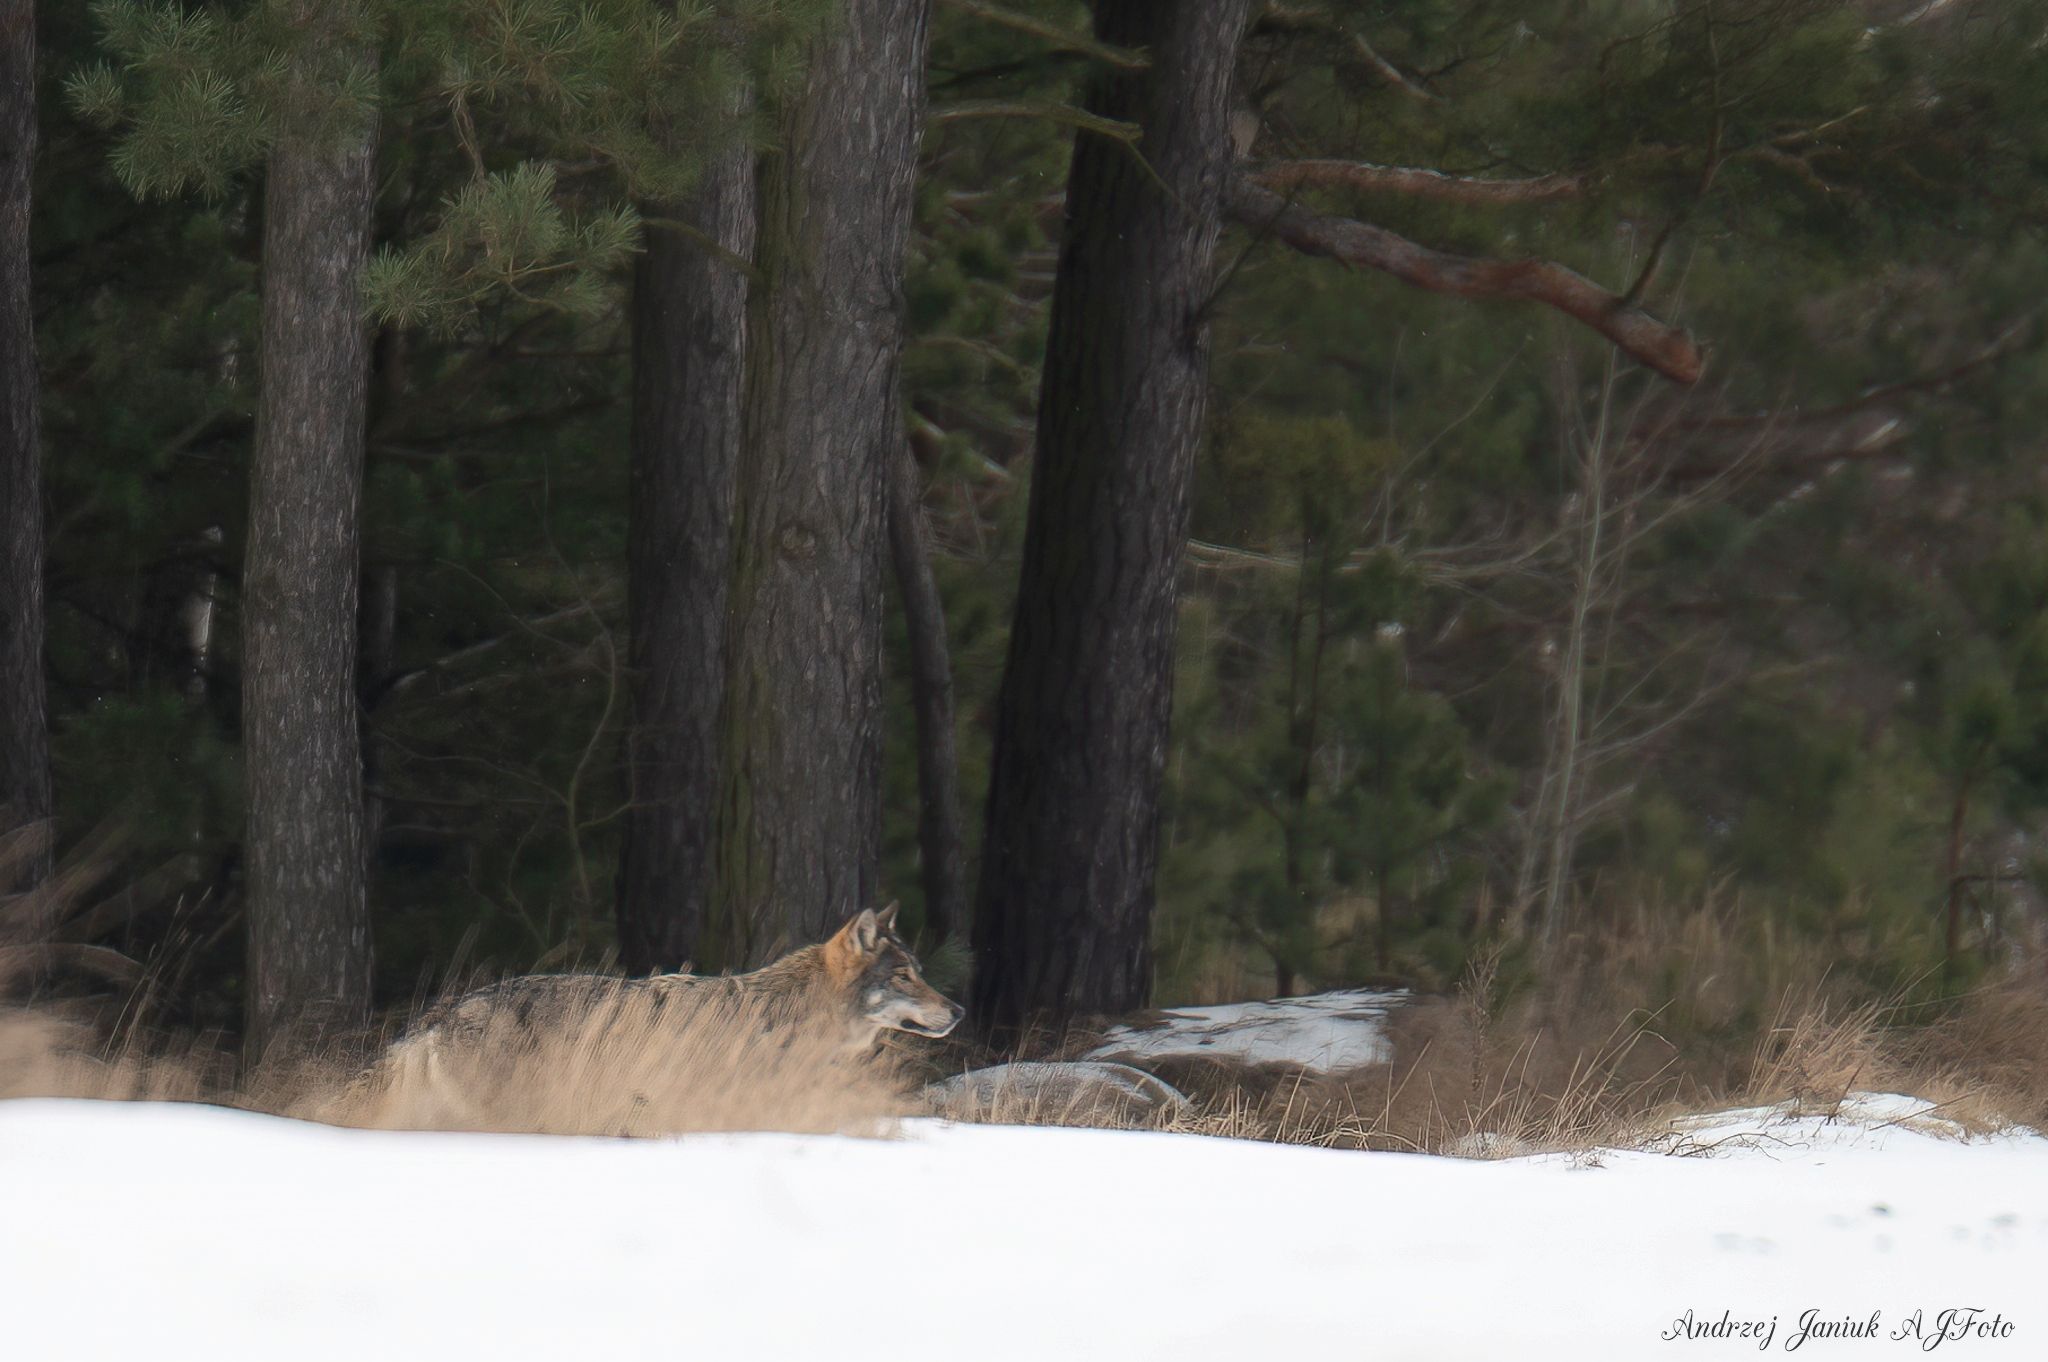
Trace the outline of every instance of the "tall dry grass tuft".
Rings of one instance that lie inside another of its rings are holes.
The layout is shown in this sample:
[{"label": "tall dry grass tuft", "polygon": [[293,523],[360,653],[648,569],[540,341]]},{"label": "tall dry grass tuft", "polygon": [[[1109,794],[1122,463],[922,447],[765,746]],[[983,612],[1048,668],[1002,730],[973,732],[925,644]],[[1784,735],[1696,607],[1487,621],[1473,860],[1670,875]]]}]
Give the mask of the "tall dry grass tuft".
[{"label": "tall dry grass tuft", "polygon": [[1968,1124],[2020,1124],[2048,1132],[2048,972],[2038,960],[1971,992],[1950,1014],[1895,1036],[1894,1049],[1928,1094],[1944,1101],[1946,1113]]},{"label": "tall dry grass tuft", "polygon": [[99,1028],[90,1021],[49,1008],[0,1008],[0,1099],[42,1097],[129,1101],[217,1101],[229,1070],[225,1057],[198,1043],[168,1043],[152,1048],[133,1038],[115,1047],[106,1043]]},{"label": "tall dry grass tuft", "polygon": [[403,1042],[367,1072],[341,1082],[318,1066],[281,1077],[265,1104],[292,1115],[356,1127],[407,1130],[451,1129],[521,1133],[649,1136],[708,1131],[760,1131],[881,1133],[910,1106],[902,1067],[889,1056],[849,1056],[842,1026],[834,1029],[825,1018],[771,1018],[753,1001],[683,995],[663,1003],[647,992],[596,993],[541,1022],[498,1007],[480,1027],[442,1045]]},{"label": "tall dry grass tuft", "polygon": [[1887,1043],[1886,1020],[1891,1009],[1878,1001],[1838,1004],[1817,989],[1782,999],[1775,1017],[1759,1036],[1749,1074],[1738,1095],[1756,1104],[1788,1103],[1806,1110],[1833,1110],[1852,1092],[1889,1089],[1905,1085],[1917,1078]]}]

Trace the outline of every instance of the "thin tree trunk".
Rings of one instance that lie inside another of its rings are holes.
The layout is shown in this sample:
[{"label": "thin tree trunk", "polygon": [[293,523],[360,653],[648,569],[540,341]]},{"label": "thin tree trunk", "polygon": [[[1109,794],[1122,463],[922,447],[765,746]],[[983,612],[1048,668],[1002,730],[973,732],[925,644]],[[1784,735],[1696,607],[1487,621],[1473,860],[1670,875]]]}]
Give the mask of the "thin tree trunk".
[{"label": "thin tree trunk", "polygon": [[911,654],[911,689],[916,724],[920,803],[919,831],[928,944],[946,941],[965,916],[966,891],[956,748],[954,697],[943,603],[931,567],[915,459],[907,447],[891,462],[888,515],[891,550],[905,614]]},{"label": "thin tree trunk", "polygon": [[[16,826],[41,823],[52,815],[52,799],[44,670],[43,515],[39,443],[39,380],[35,353],[30,271],[31,180],[36,144],[34,5],[28,0],[0,0],[0,835]],[[0,894],[37,884],[49,871],[49,839],[46,827],[33,832],[17,853],[0,862]]]},{"label": "thin tree trunk", "polygon": [[288,77],[307,111],[280,132],[267,164],[261,331],[261,370],[244,575],[243,737],[247,788],[248,1047],[253,1057],[281,1038],[359,1022],[367,1016],[371,951],[365,894],[362,783],[355,690],[361,485],[368,360],[359,290],[368,248],[375,128],[335,129],[326,81],[339,63],[340,7],[306,4],[295,15],[299,44]]},{"label": "thin tree trunk", "polygon": [[749,313],[747,398],[731,593],[725,765],[717,899],[700,941],[701,962],[714,968],[754,963],[786,944],[815,939],[876,896],[879,877],[882,630],[886,479],[902,440],[897,402],[901,295],[924,102],[923,69],[928,10],[922,0],[852,0],[811,54],[807,87],[781,117],[779,148],[760,171],[756,285]]},{"label": "thin tree trunk", "polygon": [[1087,130],[1077,134],[1066,199],[1065,237],[1053,299],[1020,587],[999,703],[974,941],[976,964],[971,1006],[982,1028],[1007,1034],[1035,1020],[1128,1009],[1144,1002],[1151,982],[1151,922],[1160,832],[1159,807],[1171,707],[1178,567],[1185,543],[1193,462],[1203,426],[1207,379],[1206,319],[1223,194],[1233,155],[1228,125],[1230,81],[1247,11],[1245,0],[1138,0],[1098,6],[1095,32],[1106,42],[1150,51],[1149,68],[1103,74],[1088,96],[1089,111],[1144,127],[1138,149]]},{"label": "thin tree trunk", "polygon": [[1582,465],[1578,556],[1564,648],[1559,667],[1559,704],[1556,722],[1557,772],[1547,835],[1547,870],[1541,913],[1542,939],[1553,945],[1562,931],[1567,886],[1575,853],[1584,775],[1582,768],[1585,743],[1585,673],[1592,612],[1598,592],[1606,503],[1610,427],[1617,360],[1609,350],[1595,429],[1591,432]]},{"label": "thin tree trunk", "polygon": [[1967,773],[1959,778],[1954,794],[1947,844],[1944,949],[1944,980],[1952,973],[1960,942],[1963,876],[1962,868],[1967,821],[1972,791],[1973,777]]},{"label": "thin tree trunk", "polygon": [[686,203],[649,205],[647,246],[636,267],[633,298],[632,489],[628,520],[630,661],[633,677],[633,717],[626,744],[632,804],[626,817],[617,902],[620,960],[633,973],[680,969],[691,961],[714,885],[733,516],[741,432],[748,280],[741,268],[661,221],[675,219],[744,260],[754,251],[753,153],[738,143],[708,166],[696,192]]}]

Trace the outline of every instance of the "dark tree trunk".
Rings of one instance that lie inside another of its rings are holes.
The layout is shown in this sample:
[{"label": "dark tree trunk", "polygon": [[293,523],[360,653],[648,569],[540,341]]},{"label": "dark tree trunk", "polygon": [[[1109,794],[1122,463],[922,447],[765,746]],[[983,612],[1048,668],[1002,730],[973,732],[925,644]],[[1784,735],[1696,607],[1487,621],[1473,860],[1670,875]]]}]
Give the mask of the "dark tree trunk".
[{"label": "dark tree trunk", "polygon": [[626,818],[617,905],[620,959],[633,973],[678,969],[691,962],[714,884],[733,512],[740,445],[747,281],[742,268],[661,221],[679,221],[742,260],[752,257],[754,210],[753,154],[737,145],[710,164],[688,203],[649,206],[647,246],[636,267],[633,300],[633,410],[628,548],[633,715],[626,746],[632,803]]},{"label": "dark tree trunk", "polygon": [[[36,143],[34,6],[29,0],[0,0],[0,834],[49,819],[52,809],[43,653],[44,641],[42,497],[39,446],[39,383],[34,344],[30,270],[31,179]],[[49,869],[47,829],[40,829],[0,864],[0,894],[39,882]]]},{"label": "dark tree trunk", "polygon": [[906,621],[911,657],[911,690],[916,725],[920,804],[919,834],[922,863],[927,944],[936,945],[949,938],[964,916],[966,896],[956,747],[954,698],[943,603],[931,569],[916,460],[907,447],[891,461],[888,513],[889,540]]},{"label": "dark tree trunk", "polygon": [[[259,394],[243,587],[243,736],[247,791],[248,1047],[253,1057],[282,1037],[360,1022],[367,1016],[371,953],[365,896],[364,817],[356,697],[359,526],[368,366],[359,292],[369,238],[375,130],[336,130],[332,110],[309,111],[282,130],[269,157],[266,180]],[[336,66],[337,7],[304,6],[298,14],[299,39],[290,78],[308,107],[323,102],[325,76]]]},{"label": "dark tree trunk", "polygon": [[1185,541],[1193,460],[1202,429],[1207,372],[1206,309],[1231,149],[1228,125],[1230,79],[1247,9],[1246,0],[1136,0],[1098,5],[1096,31],[1107,42],[1150,50],[1149,69],[1104,74],[1088,97],[1090,111],[1143,125],[1139,154],[1104,135],[1078,134],[1066,198],[1065,236],[1053,299],[1020,587],[999,703],[974,942],[973,1014],[984,1029],[1005,1035],[1033,1021],[1128,1009],[1146,1000],[1151,976],[1150,931],[1159,834],[1159,803],[1171,703],[1177,575]]},{"label": "dark tree trunk", "polygon": [[811,54],[807,88],[782,117],[778,151],[761,168],[757,254],[760,276],[750,305],[746,413],[731,596],[725,766],[717,901],[699,944],[703,962],[716,968],[758,961],[784,944],[816,939],[875,897],[880,873],[880,686],[886,478],[903,440],[897,403],[901,294],[923,110],[923,67],[927,14],[923,0],[852,0]]},{"label": "dark tree trunk", "polygon": [[363,837],[366,887],[374,876],[378,852],[389,806],[382,795],[383,777],[382,753],[371,719],[387,680],[397,673],[396,653],[399,571],[395,564],[366,564],[362,567],[359,613],[357,688],[360,750],[365,794]]}]

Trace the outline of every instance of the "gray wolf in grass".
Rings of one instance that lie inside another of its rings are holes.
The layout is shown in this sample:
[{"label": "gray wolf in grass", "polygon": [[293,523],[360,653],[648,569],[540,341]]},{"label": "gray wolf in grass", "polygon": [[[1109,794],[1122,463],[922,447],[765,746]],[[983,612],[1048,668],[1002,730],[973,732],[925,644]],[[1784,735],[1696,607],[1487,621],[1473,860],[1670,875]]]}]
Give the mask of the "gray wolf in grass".
[{"label": "gray wolf in grass", "polygon": [[666,1016],[684,1026],[710,1009],[742,1026],[815,1028],[846,1058],[865,1054],[887,1030],[939,1038],[953,1031],[964,1011],[925,982],[919,962],[896,931],[897,906],[861,911],[824,942],[794,950],[761,969],[729,977],[675,973],[633,978],[591,974],[550,974],[514,978],[438,1002],[425,1010],[362,1079],[423,1086],[452,1106],[462,1103],[447,1069],[458,1052],[469,1061],[463,1072],[476,1073],[475,1060],[512,1055],[565,1032],[600,1032],[614,1018],[660,1029]]}]

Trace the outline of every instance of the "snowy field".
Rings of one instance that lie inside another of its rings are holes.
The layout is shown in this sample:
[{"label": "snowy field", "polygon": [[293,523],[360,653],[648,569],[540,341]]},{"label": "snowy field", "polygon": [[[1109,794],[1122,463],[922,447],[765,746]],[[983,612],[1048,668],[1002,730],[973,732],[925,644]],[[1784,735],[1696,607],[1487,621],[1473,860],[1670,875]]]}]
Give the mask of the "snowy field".
[{"label": "snowy field", "polygon": [[1776,1322],[1769,1352],[1782,1353],[1806,1310],[1835,1322],[1882,1312],[1879,1339],[1809,1339],[1802,1357],[1906,1356],[1926,1345],[1889,1337],[1912,1313],[1971,1307],[2003,1313],[2010,1334],[1949,1340],[1937,1356],[2048,1357],[2048,1142],[2029,1133],[1963,1142],[1909,1118],[1918,1105],[1874,1097],[1830,1121],[1755,1110],[1688,1125],[1670,1144],[1691,1154],[1621,1153],[1484,1163],[1420,1156],[1311,1150],[1177,1135],[910,1123],[900,1139],[698,1135],[670,1141],[353,1132],[204,1107],[31,1100],[0,1103],[0,1356],[14,1362],[139,1358],[220,1362],[382,1362],[386,1359],[891,1359],[1572,1359],[1757,1356],[1757,1339],[1662,1339],[1678,1319]]}]

